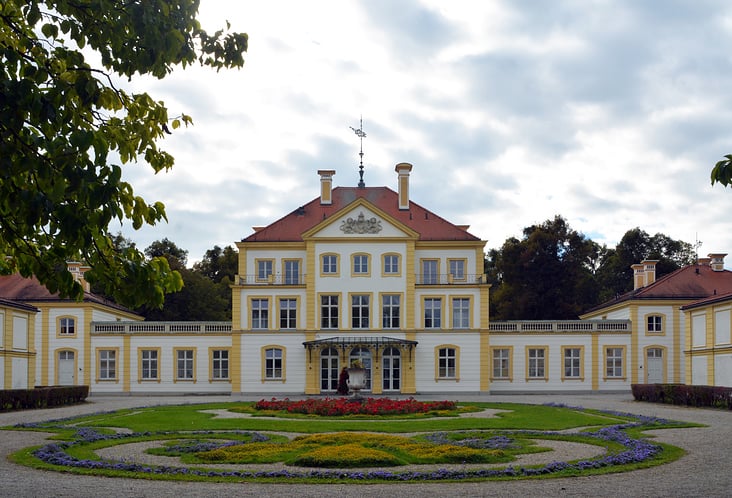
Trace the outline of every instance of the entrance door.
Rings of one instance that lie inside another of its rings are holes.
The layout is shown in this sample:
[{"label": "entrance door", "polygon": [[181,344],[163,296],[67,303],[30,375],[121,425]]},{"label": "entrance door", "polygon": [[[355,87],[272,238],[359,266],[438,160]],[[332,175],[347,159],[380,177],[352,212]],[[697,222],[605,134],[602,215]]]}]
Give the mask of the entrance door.
[{"label": "entrance door", "polygon": [[387,348],[383,354],[383,366],[382,370],[383,376],[383,391],[400,391],[400,376],[401,372],[400,357],[400,351],[396,348]]},{"label": "entrance door", "polygon": [[366,347],[357,347],[353,349],[352,348],[349,359],[349,366],[356,360],[360,360],[362,363],[365,370],[365,385],[362,391],[371,391],[371,383],[372,361],[371,352]]},{"label": "entrance door", "polygon": [[321,391],[336,391],[338,385],[339,367],[338,352],[333,348],[323,349],[321,353],[321,358],[320,362],[321,366]]},{"label": "entrance door", "polygon": [[651,348],[647,349],[646,372],[647,377],[646,382],[650,384],[657,383],[663,383],[664,379],[664,367],[663,350],[660,348]]},{"label": "entrance door", "polygon": [[58,381],[59,385],[75,385],[75,366],[74,351],[60,351],[58,359]]}]

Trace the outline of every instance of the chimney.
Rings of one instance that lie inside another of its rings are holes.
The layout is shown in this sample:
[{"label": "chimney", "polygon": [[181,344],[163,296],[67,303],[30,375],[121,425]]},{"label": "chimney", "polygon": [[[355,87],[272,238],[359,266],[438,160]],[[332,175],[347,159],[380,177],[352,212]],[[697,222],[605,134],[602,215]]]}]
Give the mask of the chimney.
[{"label": "chimney", "polygon": [[713,253],[707,255],[710,259],[710,265],[713,271],[720,272],[724,270],[724,259],[727,254],[725,253]]},{"label": "chimney", "polygon": [[399,210],[409,210],[409,176],[413,166],[409,163],[400,163],[396,165],[395,170],[398,174],[398,206]]},{"label": "chimney", "polygon": [[91,267],[81,264],[83,263],[73,261],[69,261],[67,264],[67,268],[72,275],[75,281],[80,283],[82,285],[84,292],[90,292],[90,284],[85,280],[84,275],[85,272],[91,269]]},{"label": "chimney", "polygon": [[645,282],[644,271],[644,264],[634,264],[630,266],[633,270],[634,276],[634,290],[636,290],[643,287]]},{"label": "chimney", "polygon": [[321,205],[332,205],[332,177],[335,173],[335,170],[318,170],[318,174],[320,175],[321,186],[321,190],[320,201]]},{"label": "chimney", "polygon": [[647,286],[655,282],[656,276],[656,265],[658,262],[658,260],[644,260],[640,263],[644,266],[644,286]]}]

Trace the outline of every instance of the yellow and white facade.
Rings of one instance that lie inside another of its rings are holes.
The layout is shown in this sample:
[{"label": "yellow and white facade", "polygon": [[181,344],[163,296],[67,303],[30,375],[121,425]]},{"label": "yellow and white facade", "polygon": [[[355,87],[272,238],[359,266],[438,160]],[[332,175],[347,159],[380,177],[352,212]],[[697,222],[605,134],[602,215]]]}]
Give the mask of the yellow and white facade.
[{"label": "yellow and white facade", "polygon": [[34,341],[34,325],[38,309],[29,305],[0,298],[0,389],[29,389],[35,387],[35,373],[36,351]]},{"label": "yellow and white facade", "polygon": [[[83,302],[71,302],[40,293],[16,292],[19,283],[0,276],[0,297],[33,309],[8,311],[1,306],[4,348],[0,353],[4,384],[88,384],[92,393],[129,394],[221,393],[274,395],[335,394],[342,369],[359,360],[367,370],[367,391],[373,394],[562,392],[629,391],[631,383],[684,382],[732,385],[731,298],[701,301],[717,294],[732,293],[732,273],[723,269],[724,254],[717,254],[656,280],[654,260],[634,265],[635,290],[585,313],[580,320],[490,322],[489,287],[483,272],[485,242],[469,233],[467,226],[454,225],[409,199],[410,163],[396,164],[397,192],[385,187],[333,187],[334,170],[320,170],[320,196],[238,242],[239,268],[232,287],[232,322],[143,322],[136,314],[89,294]],[[26,313],[28,351],[16,350],[14,319]],[[29,374],[23,379],[19,358],[23,358]],[[72,267],[83,280],[83,266]]]}]

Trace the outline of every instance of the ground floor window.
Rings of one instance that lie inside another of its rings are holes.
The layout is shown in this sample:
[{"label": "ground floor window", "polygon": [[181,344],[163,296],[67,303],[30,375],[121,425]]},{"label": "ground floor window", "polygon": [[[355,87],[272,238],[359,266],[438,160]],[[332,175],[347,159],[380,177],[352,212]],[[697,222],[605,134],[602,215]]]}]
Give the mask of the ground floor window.
[{"label": "ground floor window", "polygon": [[509,379],[511,376],[511,352],[510,348],[494,348],[492,356],[492,375],[494,379]]},{"label": "ground floor window", "polygon": [[582,376],[582,348],[578,347],[563,347],[563,378],[568,379],[580,379]]},{"label": "ground floor window", "polygon": [[98,376],[99,380],[116,380],[117,376],[116,361],[116,350],[98,350]]},{"label": "ground floor window", "polygon": [[320,363],[321,391],[336,391],[338,387],[339,375],[339,360],[338,351],[334,348],[326,348],[321,351]]},{"label": "ground floor window", "polygon": [[541,348],[531,347],[527,349],[527,379],[546,379],[546,348]]},{"label": "ground floor window", "polygon": [[156,349],[144,349],[140,351],[140,378],[143,380],[159,380],[159,351]]},{"label": "ground floor window", "polygon": [[194,380],[195,365],[194,360],[194,349],[180,349],[175,351],[176,361],[176,380]]},{"label": "ground floor window", "polygon": [[382,387],[384,391],[396,391],[400,390],[401,370],[401,356],[400,351],[396,348],[388,348],[384,350],[382,357]]},{"label": "ground floor window", "polygon": [[437,357],[437,379],[457,379],[457,349],[454,347],[439,347]]},{"label": "ground floor window", "polygon": [[211,364],[212,379],[217,380],[224,380],[229,379],[229,350],[211,350],[211,356],[212,366]]},{"label": "ground floor window", "polygon": [[264,378],[267,380],[281,380],[284,378],[283,373],[283,362],[284,356],[283,349],[276,347],[269,347],[264,349]]},{"label": "ground floor window", "polygon": [[625,377],[624,372],[624,349],[620,347],[608,347],[605,351],[605,372],[607,378],[621,378]]}]

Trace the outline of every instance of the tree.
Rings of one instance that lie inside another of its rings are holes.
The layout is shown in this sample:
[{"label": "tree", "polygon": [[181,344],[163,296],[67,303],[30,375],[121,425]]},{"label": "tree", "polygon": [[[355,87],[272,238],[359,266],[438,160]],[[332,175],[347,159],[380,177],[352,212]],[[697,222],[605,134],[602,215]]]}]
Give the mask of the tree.
[{"label": "tree", "polygon": [[229,282],[233,282],[234,278],[238,270],[238,253],[236,249],[231,246],[226,246],[223,250],[216,244],[213,249],[207,250],[202,260],[193,265],[194,270],[209,278],[216,283],[221,282],[224,278],[228,277]]},{"label": "tree", "polygon": [[639,263],[645,259],[658,260],[656,267],[657,278],[694,262],[696,258],[693,245],[679,240],[675,240],[664,234],[658,233],[652,236],[640,228],[636,227],[627,231],[614,249],[608,251],[596,272],[596,276],[600,290],[600,303],[633,289],[633,273],[630,265]]},{"label": "tree", "polygon": [[717,181],[726,187],[732,185],[732,154],[724,155],[725,159],[724,159],[717,162],[711,173],[711,182],[713,186]]},{"label": "tree", "polygon": [[159,321],[226,321],[231,320],[231,312],[230,301],[221,295],[219,285],[199,273],[187,268],[181,268],[179,271],[183,279],[184,287],[179,291],[166,294],[163,306],[159,308],[147,306],[141,308],[136,311],[148,320]]},{"label": "tree", "polygon": [[166,259],[170,267],[175,270],[185,269],[187,263],[188,251],[178,247],[175,243],[166,238],[162,239],[163,240],[153,242],[146,248],[144,252],[147,257],[151,259],[162,257]]},{"label": "tree", "polygon": [[[199,0],[134,1],[96,0],[4,0],[0,4],[0,194],[0,274],[18,272],[24,276],[34,275],[52,291],[80,300],[84,291],[65,267],[68,260],[84,260],[92,269],[84,276],[122,304],[134,307],[147,303],[157,307],[164,302],[164,293],[181,289],[182,275],[170,269],[166,258],[147,259],[133,246],[117,247],[107,228],[112,220],[131,223],[135,229],[167,219],[162,202],[149,203],[135,194],[131,185],[121,180],[122,165],[141,160],[157,172],[171,168],[175,159],[157,145],[169,130],[193,123],[185,113],[171,120],[166,106],[146,93],[127,93],[116,81],[146,74],[162,79],[176,67],[197,63],[217,70],[242,66],[248,35],[221,30],[209,36],[196,19]],[[84,56],[93,50],[99,57],[101,67],[92,67]]]},{"label": "tree", "polygon": [[489,253],[493,260],[488,266],[488,276],[499,284],[493,293],[493,317],[499,320],[522,319],[575,319],[590,304],[596,300],[597,290],[590,269],[590,262],[598,246],[582,234],[570,228],[565,219],[559,216],[540,224],[524,228],[522,239],[508,238],[500,250]]}]

